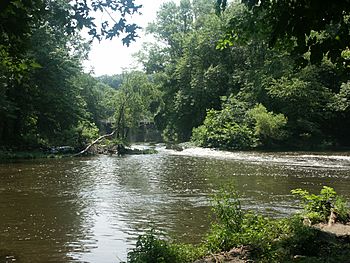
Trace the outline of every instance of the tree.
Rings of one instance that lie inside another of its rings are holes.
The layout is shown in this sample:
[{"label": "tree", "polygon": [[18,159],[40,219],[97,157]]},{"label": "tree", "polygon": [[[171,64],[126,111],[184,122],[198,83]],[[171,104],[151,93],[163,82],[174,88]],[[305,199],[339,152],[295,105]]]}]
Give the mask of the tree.
[{"label": "tree", "polygon": [[[79,35],[83,28],[87,29],[91,37],[99,40],[116,36],[123,36],[122,42],[127,45],[136,38],[138,26],[127,21],[127,15],[139,12],[141,5],[136,5],[134,1],[104,0],[43,1],[44,0],[24,1],[9,0],[0,2],[0,123],[0,143],[8,145],[48,145],[66,143],[68,138],[75,138],[87,135],[86,131],[90,129],[94,135],[97,129],[95,123],[99,124],[99,120],[102,116],[96,113],[102,108],[97,101],[99,94],[96,89],[96,82],[82,74],[81,62],[88,52],[88,44],[81,39]],[[96,12],[105,12],[109,17],[108,21],[103,21],[101,25],[97,25],[93,17]],[[72,139],[77,145],[84,140]]]},{"label": "tree", "polygon": [[[63,0],[53,1],[33,0],[35,1],[23,1],[9,0],[0,2],[0,50],[1,56],[0,60],[1,64],[0,74],[3,76],[1,80],[6,87],[13,85],[13,81],[20,81],[29,70],[37,65],[32,59],[28,58],[27,54],[30,50],[30,40],[34,31],[43,26],[48,26],[58,33],[66,35],[75,35],[77,38],[82,28],[87,28],[90,35],[99,40],[103,38],[111,39],[115,36],[119,36],[124,33],[122,42],[127,45],[137,37],[137,32],[138,26],[127,22],[126,15],[139,12],[141,5],[135,5],[134,0],[127,1],[115,0],[109,1],[92,0],[94,1],[75,0],[68,2]],[[100,26],[97,26],[94,21],[94,13],[103,11],[109,15],[110,19],[102,22]],[[120,17],[119,20],[113,17],[117,14]]]},{"label": "tree", "polygon": [[126,139],[131,128],[132,129],[138,127],[141,121],[151,122],[158,109],[156,105],[159,98],[159,94],[152,83],[144,73],[135,71],[133,72],[123,74],[122,83],[119,89],[116,91],[114,99],[115,107],[114,117],[115,135],[117,139],[124,140]]},{"label": "tree", "polygon": [[147,27],[147,32],[153,34],[158,40],[167,45],[168,51],[172,59],[176,58],[182,54],[183,42],[183,37],[191,28],[193,20],[191,10],[191,3],[187,0],[182,0],[178,7],[175,2],[172,1],[162,4],[157,14],[156,22],[150,23]]},{"label": "tree", "polygon": [[[178,7],[177,23],[169,25],[164,22],[163,15],[169,13],[168,9],[161,9],[160,15],[162,15],[151,27],[154,33],[160,38],[170,39],[165,48],[159,47],[150,49],[142,58],[147,72],[160,72],[164,75],[160,86],[163,93],[163,100],[167,102],[156,117],[156,122],[160,128],[164,130],[164,135],[170,140],[181,141],[190,139],[192,128],[201,124],[205,118],[206,110],[212,108],[216,109],[220,108],[220,96],[226,95],[232,66],[227,63],[231,58],[229,50],[222,52],[216,49],[215,44],[222,34],[222,20],[215,15],[214,2],[205,2],[198,0],[189,5],[185,0]],[[172,11],[171,16],[177,11]],[[179,41],[173,44],[175,40]]]},{"label": "tree", "polygon": [[121,74],[118,74],[114,75],[111,76],[109,75],[104,75],[97,77],[97,80],[113,88],[114,89],[118,89],[120,86],[121,85],[123,76]]},{"label": "tree", "polygon": [[[91,1],[75,0],[67,2],[63,0],[53,1],[45,1],[41,0],[25,1],[8,0],[0,2],[0,82],[1,92],[4,96],[0,103],[0,108],[7,112],[0,113],[0,118],[11,113],[15,107],[12,102],[7,99],[8,95],[14,87],[23,83],[24,79],[28,78],[31,71],[37,69],[39,65],[30,54],[32,51],[32,41],[33,35],[41,28],[49,28],[60,36],[72,36],[79,38],[80,29],[86,28],[91,36],[100,40],[103,38],[110,38],[124,34],[122,41],[127,45],[137,37],[137,32],[138,26],[127,22],[127,15],[138,12],[141,6],[135,4],[133,0],[127,1],[99,1],[95,0]],[[110,21],[103,21],[99,27],[94,22],[94,13],[103,11],[110,15]],[[118,22],[114,17],[116,14],[120,17]]]},{"label": "tree", "polygon": [[[304,55],[307,51],[310,55],[310,63],[319,64],[326,55],[332,62],[349,66],[350,59],[346,56],[350,48],[350,24],[349,20],[350,10],[350,0],[338,1],[297,0],[299,1],[287,0],[279,0],[275,1],[265,0],[241,0],[250,9],[252,19],[255,20],[256,26],[267,30],[270,46],[278,46],[281,42],[286,43],[286,41],[295,40],[292,46],[292,53],[298,63],[305,66],[308,63]],[[217,5],[222,10],[226,8],[226,4],[223,4],[221,0],[217,0]],[[232,30],[226,39],[232,41]],[[258,21],[263,21],[263,25]],[[229,29],[233,29],[232,25]]]},{"label": "tree", "polygon": [[[1,23],[0,30],[2,37],[2,44],[7,43],[25,44],[23,40],[31,33],[33,29],[47,22],[53,27],[59,30],[63,30],[69,34],[78,33],[81,29],[86,28],[91,36],[100,40],[105,37],[110,39],[123,33],[126,33],[122,40],[127,45],[134,40],[137,35],[136,31],[139,27],[135,24],[127,22],[126,16],[130,14],[138,13],[142,5],[136,5],[133,0],[126,1],[118,0],[104,0],[100,1],[96,0],[89,1],[79,0],[65,1],[61,0],[57,1],[44,1],[40,0],[28,1],[20,1],[10,0],[8,1],[2,1],[0,5],[0,19]],[[99,26],[96,25],[94,16],[96,12],[106,12],[109,16],[109,20],[102,21]],[[119,16],[119,21],[116,17]]]}]

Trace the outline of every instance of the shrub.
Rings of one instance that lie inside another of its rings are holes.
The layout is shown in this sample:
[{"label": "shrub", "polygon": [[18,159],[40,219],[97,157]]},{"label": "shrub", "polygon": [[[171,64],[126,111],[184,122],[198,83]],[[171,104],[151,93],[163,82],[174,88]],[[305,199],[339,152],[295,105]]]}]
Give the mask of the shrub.
[{"label": "shrub", "polygon": [[276,114],[272,112],[268,112],[266,108],[261,104],[257,104],[254,108],[248,110],[247,105],[231,96],[229,99],[223,101],[223,109],[219,111],[217,110],[208,110],[203,125],[193,129],[192,134],[192,140],[199,146],[219,148],[230,149],[248,149],[257,145],[257,142],[269,146],[276,142],[280,141],[287,137],[287,133],[284,129],[287,123],[287,118],[282,114]]},{"label": "shrub", "polygon": [[243,212],[241,208],[241,204],[236,191],[232,188],[227,190],[222,189],[214,196],[212,201],[213,205],[212,209],[217,219],[217,221],[230,231],[233,232],[238,232],[241,230],[243,219]]},{"label": "shrub", "polygon": [[234,247],[238,247],[244,245],[248,245],[258,254],[262,257],[270,252],[273,240],[278,236],[279,230],[276,226],[276,221],[250,212],[246,213],[242,211],[240,202],[238,198],[238,194],[232,188],[219,191],[220,192],[213,197],[213,211],[216,218],[216,222],[212,226],[210,231],[206,238],[206,250],[209,252],[226,251]]},{"label": "shrub", "polygon": [[237,235],[241,232],[241,229],[243,221],[243,213],[239,199],[237,193],[232,188],[228,190],[224,189],[221,190],[213,197],[212,202],[213,207],[212,210],[216,218],[216,223],[212,224],[211,229],[209,233],[206,238],[207,250],[213,252],[223,250],[227,250],[231,248],[235,245],[239,243],[239,239]]},{"label": "shrub", "polygon": [[136,246],[132,251],[128,253],[128,262],[135,263],[159,263],[176,262],[176,256],[172,250],[167,242],[157,237],[158,234],[152,229],[152,230],[148,232],[144,235],[139,236],[137,241]]},{"label": "shrub", "polygon": [[233,117],[224,110],[220,111],[213,110],[209,110],[203,125],[193,129],[192,137],[192,141],[196,143],[197,145],[207,147],[238,150],[236,149],[247,149],[252,147],[255,142],[255,138],[253,133],[251,129],[245,124],[240,124],[234,121]]},{"label": "shrub", "polygon": [[282,114],[275,114],[272,112],[268,112],[266,108],[261,104],[257,104],[253,109],[249,110],[248,114],[253,120],[255,124],[254,130],[256,135],[260,140],[262,144],[269,145],[274,141],[282,140],[286,137],[286,133],[284,129],[283,129],[287,123],[287,118]]},{"label": "shrub", "polygon": [[332,210],[337,213],[337,219],[344,222],[348,220],[348,208],[345,200],[341,197],[337,195],[336,191],[332,188],[327,186],[323,186],[321,190],[319,195],[311,194],[307,191],[302,189],[297,189],[291,190],[292,194],[297,195],[301,198],[301,202],[304,210],[303,215],[308,218],[309,218],[312,223],[326,222],[330,215]]},{"label": "shrub", "polygon": [[203,254],[200,249],[191,245],[178,244],[174,244],[160,238],[160,234],[153,229],[152,229],[143,235],[140,235],[137,241],[136,246],[133,250],[128,253],[128,262],[131,263],[183,263],[192,262]]}]

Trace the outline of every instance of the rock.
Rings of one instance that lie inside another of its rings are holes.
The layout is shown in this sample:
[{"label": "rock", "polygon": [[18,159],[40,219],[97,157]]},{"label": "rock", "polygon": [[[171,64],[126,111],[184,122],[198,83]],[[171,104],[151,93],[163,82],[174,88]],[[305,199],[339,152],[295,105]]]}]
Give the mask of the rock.
[{"label": "rock", "polygon": [[178,151],[183,151],[183,149],[180,145],[171,143],[170,143],[168,144],[167,144],[165,149],[173,150]]},{"label": "rock", "polygon": [[350,225],[346,224],[336,223],[330,225],[328,224],[321,224],[323,223],[315,225],[313,226],[323,231],[332,234],[333,234],[338,237],[350,237]]},{"label": "rock", "polygon": [[303,224],[306,226],[311,226],[312,224],[311,220],[309,218],[305,217],[303,220]]},{"label": "rock", "polygon": [[154,154],[159,153],[154,149],[150,148],[144,149],[130,148],[126,147],[123,145],[118,145],[117,149],[117,153],[120,155],[126,155],[124,154],[130,155],[147,154]]},{"label": "rock", "polygon": [[200,259],[194,262],[195,263],[214,263],[218,262],[223,263],[254,263],[254,261],[250,259],[249,260],[250,252],[250,248],[246,246],[243,246],[238,248],[234,248],[227,252],[222,252],[217,254],[213,254],[202,259]]}]

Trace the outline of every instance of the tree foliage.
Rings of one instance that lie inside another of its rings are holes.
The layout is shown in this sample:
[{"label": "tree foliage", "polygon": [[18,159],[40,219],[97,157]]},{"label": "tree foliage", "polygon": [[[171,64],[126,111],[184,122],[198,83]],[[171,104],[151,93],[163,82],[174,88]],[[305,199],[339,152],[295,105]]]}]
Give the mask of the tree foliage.
[{"label": "tree foliage", "polygon": [[[131,1],[83,1],[79,0],[69,1],[44,1],[40,0],[28,1],[8,0],[0,3],[0,118],[0,145],[31,147],[45,146],[59,144],[68,144],[79,147],[98,135],[98,128],[103,128],[101,121],[105,117],[106,109],[101,103],[102,93],[109,89],[104,88],[93,78],[83,73],[81,63],[89,51],[88,43],[80,37],[81,30],[85,28],[91,36],[99,40],[116,36],[123,36],[122,42],[127,45],[136,38],[138,26],[127,21],[129,15],[139,12],[140,6]],[[101,25],[97,25],[94,16],[99,12],[105,12],[109,17],[108,21],[103,21]]]},{"label": "tree foliage", "polygon": [[[145,74],[137,71],[111,76],[102,76],[96,79],[82,72],[81,62],[89,52],[89,43],[79,37],[79,32],[85,28],[93,38],[99,39],[123,35],[126,44],[135,39],[137,27],[129,20],[129,14],[137,13],[142,8],[133,1],[31,1],[27,2],[11,0],[0,3],[0,89],[0,144],[37,145],[60,144],[66,142],[76,145],[85,144],[98,134],[117,129],[118,138],[126,138],[129,132],[143,122],[154,122],[167,141],[185,141],[191,138],[203,146],[231,149],[247,149],[257,147],[276,147],[309,148],[349,146],[348,131],[350,126],[349,95],[349,17],[348,2],[324,4],[312,0],[292,1],[287,0],[269,1],[228,1],[182,0],[178,4],[172,1],[164,3],[157,12],[157,17],[147,28],[147,32],[155,37],[155,41],[147,44],[136,56],[143,65]],[[94,14],[103,11],[109,19],[100,25],[93,19]]]},{"label": "tree foliage", "polygon": [[[162,7],[158,14],[158,19],[148,28],[164,45],[154,43],[144,50],[140,58],[147,72],[156,75],[164,103],[155,119],[166,140],[179,141],[188,140],[193,130],[193,139],[201,145],[222,148],[247,148],[259,146],[281,146],[306,148],[346,145],[346,131],[349,126],[348,98],[347,94],[348,70],[346,62],[347,46],[337,46],[343,55],[337,58],[333,57],[331,50],[326,50],[330,32],[340,23],[346,25],[346,7],[341,19],[336,7],[332,6],[329,16],[322,26],[317,27],[317,17],[323,16],[315,13],[316,5],[311,1],[268,1],[236,3],[227,4],[224,0],[208,5],[206,12],[197,12],[195,6],[200,1],[194,1],[189,5],[185,5],[185,1],[180,5],[171,3]],[[247,114],[239,122],[230,106],[243,104]],[[192,24],[185,32],[181,26],[186,21],[178,14],[186,6]],[[297,14],[306,24],[299,35],[300,20],[293,29],[288,28],[297,18]],[[275,28],[279,19],[288,20],[287,29],[283,34],[282,29]],[[323,45],[320,60],[316,59],[316,45]],[[215,15],[215,6],[226,10],[219,16]],[[221,103],[224,97],[230,97],[231,103]],[[296,67],[301,57],[304,62],[303,67]],[[239,135],[250,139],[243,143]],[[286,11],[293,11],[288,17]],[[310,42],[312,37],[317,42]],[[171,17],[172,23],[166,20]],[[169,13],[171,5],[173,12]],[[275,19],[272,14],[278,14]]]},{"label": "tree foliage", "polygon": [[272,112],[268,112],[266,108],[262,104],[258,104],[248,112],[249,117],[254,121],[254,130],[255,134],[264,145],[270,145],[275,140],[279,141],[285,138],[286,136],[285,130],[283,129],[287,123],[287,118],[282,114],[275,114]]},{"label": "tree foliage", "polygon": [[[348,0],[335,2],[329,1],[305,0],[298,1],[286,0],[271,1],[267,0],[242,0],[242,3],[246,5],[250,11],[252,17],[258,26],[257,19],[262,19],[264,22],[263,28],[268,29],[267,38],[270,46],[276,46],[290,39],[295,43],[292,48],[292,54],[299,64],[306,65],[307,61],[303,54],[309,52],[311,64],[320,63],[325,55],[334,63],[344,63],[349,67],[349,60],[343,56],[343,52],[347,52],[349,49],[350,38],[349,29],[350,2]],[[217,4],[221,11],[227,7],[218,0]],[[231,33],[229,33],[227,39],[231,39]],[[235,28],[232,25],[230,29]],[[236,29],[231,32],[236,32]]]},{"label": "tree foliage", "polygon": [[130,130],[139,126],[141,122],[152,122],[155,114],[157,113],[160,101],[159,100],[159,91],[154,87],[153,83],[149,80],[147,75],[141,72],[133,71],[134,72],[124,73],[122,77],[122,82],[119,88],[115,93],[113,100],[115,109],[113,117],[113,122],[116,129],[116,137],[119,139],[125,140],[127,137]]}]

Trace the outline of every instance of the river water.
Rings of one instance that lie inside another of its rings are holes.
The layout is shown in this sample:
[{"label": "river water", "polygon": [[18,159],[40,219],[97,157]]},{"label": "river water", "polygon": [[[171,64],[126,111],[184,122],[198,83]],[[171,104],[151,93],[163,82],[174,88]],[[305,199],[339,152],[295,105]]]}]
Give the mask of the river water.
[{"label": "river water", "polygon": [[223,186],[229,184],[234,184],[240,195],[244,209],[259,211],[269,216],[280,217],[296,212],[298,208],[296,200],[290,193],[291,189],[302,188],[315,192],[319,191],[324,184],[332,187],[350,201],[350,153],[301,153],[221,152],[213,150],[194,148],[178,152],[159,148],[159,153],[152,155],[108,156],[98,156],[86,158],[46,159],[0,164],[0,262],[20,262],[73,262],[112,263],[126,261],[127,251],[134,246],[137,236],[152,227],[162,231],[177,241],[194,243],[199,242],[207,230],[210,219],[210,196]]}]

